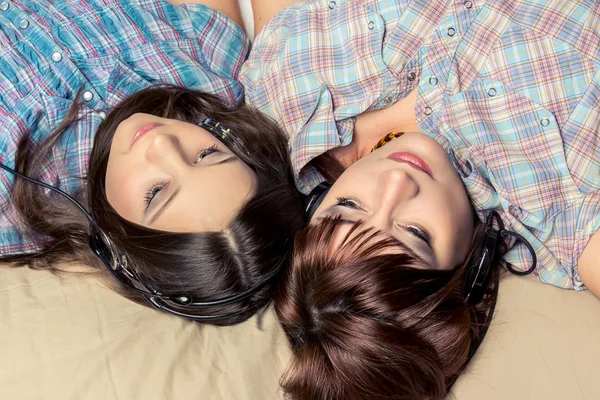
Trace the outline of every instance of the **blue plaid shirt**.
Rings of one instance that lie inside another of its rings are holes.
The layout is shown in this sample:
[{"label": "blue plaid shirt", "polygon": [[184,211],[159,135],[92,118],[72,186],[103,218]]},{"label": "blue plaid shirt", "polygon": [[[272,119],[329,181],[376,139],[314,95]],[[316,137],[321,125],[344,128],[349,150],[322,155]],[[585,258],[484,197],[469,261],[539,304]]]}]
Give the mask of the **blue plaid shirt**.
[{"label": "blue plaid shirt", "polygon": [[[127,96],[154,84],[166,83],[189,87],[218,95],[230,106],[243,100],[243,88],[236,80],[240,68],[248,53],[250,44],[242,29],[223,15],[203,5],[175,6],[161,0],[104,0],[42,1],[0,1],[0,160],[12,168],[17,144],[24,135],[30,134],[32,149],[59,125],[70,107],[77,91],[82,87],[84,103],[79,114],[81,120],[66,130],[42,173],[42,180],[71,193],[81,189],[81,177],[85,176],[94,134],[102,120],[113,107]],[[14,178],[6,172],[0,172],[0,254],[13,254],[34,251],[43,243],[27,235],[9,197]]]}]

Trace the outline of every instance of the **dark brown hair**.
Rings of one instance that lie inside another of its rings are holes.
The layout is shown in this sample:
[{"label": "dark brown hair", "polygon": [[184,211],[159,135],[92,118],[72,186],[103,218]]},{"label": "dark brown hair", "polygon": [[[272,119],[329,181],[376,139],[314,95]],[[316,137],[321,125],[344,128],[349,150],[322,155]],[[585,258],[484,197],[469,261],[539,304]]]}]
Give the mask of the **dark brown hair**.
[{"label": "dark brown hair", "polygon": [[[275,301],[276,312],[292,345],[293,359],[281,382],[286,394],[292,399],[408,399],[442,399],[450,385],[465,366],[473,342],[480,338],[494,293],[491,287],[480,304],[470,305],[465,302],[465,272],[470,262],[466,262],[449,271],[427,269],[428,265],[416,255],[406,251],[399,252],[392,239],[379,240],[379,233],[371,229],[361,229],[361,222],[356,223],[333,254],[330,241],[339,225],[339,218],[325,218],[297,233],[291,267],[282,275]],[[484,234],[485,226],[480,223],[476,228],[468,260]],[[395,248],[394,254],[385,254],[384,249]]]},{"label": "dark brown hair", "polygon": [[327,182],[333,185],[338,178],[342,175],[345,169],[341,162],[337,159],[329,152],[325,152],[312,160],[309,165],[316,169],[324,178]]},{"label": "dark brown hair", "polygon": [[[128,257],[128,263],[149,285],[167,295],[184,295],[193,297],[197,301],[209,301],[241,293],[264,279],[278,263],[287,262],[291,250],[293,234],[304,225],[302,200],[294,185],[286,138],[275,122],[256,110],[242,104],[229,109],[215,96],[185,88],[162,86],[143,90],[129,97],[111,111],[98,129],[90,157],[87,176],[82,182],[82,191],[75,195],[89,210],[120,252]],[[227,125],[236,136],[236,144],[229,149],[256,171],[258,179],[257,192],[241,209],[226,228],[227,232],[171,233],[151,229],[126,221],[108,203],[105,190],[105,177],[112,138],[119,124],[134,113],[146,113],[196,124],[208,117]],[[83,214],[67,201],[55,195],[45,195],[43,189],[17,179],[14,186],[13,199],[29,229],[48,238],[47,244],[36,254],[8,257],[4,259],[39,268],[55,269],[56,262],[78,262],[96,267],[100,274],[107,274],[88,246],[89,226]],[[273,280],[249,297],[235,303],[200,310],[199,314],[210,315],[235,314],[209,322],[218,325],[234,324],[245,320],[271,300],[275,284]],[[21,142],[15,165],[20,172],[35,177],[66,127],[75,122],[79,107],[75,103],[61,126],[33,152],[27,148],[27,137]],[[146,305],[146,302],[127,288],[112,282],[114,287],[123,294]]]}]

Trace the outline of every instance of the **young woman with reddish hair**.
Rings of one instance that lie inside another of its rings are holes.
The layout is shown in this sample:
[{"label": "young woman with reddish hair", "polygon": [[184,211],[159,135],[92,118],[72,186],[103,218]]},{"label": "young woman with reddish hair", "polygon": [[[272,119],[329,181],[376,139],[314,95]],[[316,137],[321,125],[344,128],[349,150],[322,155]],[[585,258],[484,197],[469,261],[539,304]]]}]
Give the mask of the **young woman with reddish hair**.
[{"label": "young woman with reddish hair", "polygon": [[532,271],[542,281],[567,289],[600,291],[600,273],[596,261],[600,254],[600,142],[598,134],[600,123],[600,16],[596,2],[564,0],[549,3],[541,0],[433,1],[403,0],[334,1],[308,0],[278,11],[257,36],[250,57],[240,72],[249,103],[279,121],[288,135],[296,182],[301,191],[313,194],[312,223],[296,236],[293,263],[282,279],[275,307],[294,350],[294,359],[282,382],[286,392],[297,399],[399,399],[442,398],[479,343],[492,313],[500,264],[521,275]]}]

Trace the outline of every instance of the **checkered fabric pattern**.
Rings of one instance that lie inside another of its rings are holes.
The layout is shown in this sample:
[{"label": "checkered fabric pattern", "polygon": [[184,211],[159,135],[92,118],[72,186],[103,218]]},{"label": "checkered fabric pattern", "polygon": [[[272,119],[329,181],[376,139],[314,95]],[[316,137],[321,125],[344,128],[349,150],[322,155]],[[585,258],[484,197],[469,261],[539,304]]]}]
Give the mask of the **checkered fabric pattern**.
[{"label": "checkered fabric pattern", "polygon": [[[243,100],[243,89],[237,80],[239,70],[249,51],[250,43],[242,29],[223,15],[203,5],[174,6],[162,0],[91,0],[51,1],[14,0],[0,2],[0,161],[13,167],[17,142],[28,133],[32,150],[59,125],[69,109],[78,90],[82,89],[83,104],[79,114],[81,120],[66,130],[41,175],[41,179],[72,194],[81,189],[95,132],[106,114],[125,97],[151,85],[166,83],[190,87],[220,96],[227,105],[234,105]],[[29,235],[24,229],[10,199],[13,177],[3,172],[0,176],[0,254],[13,254],[34,251],[43,243],[43,239]]]},{"label": "checkered fabric pattern", "polygon": [[[508,227],[524,236],[535,248],[538,258],[537,274],[542,281],[566,288],[584,289],[575,264],[592,234],[600,228],[600,2],[596,0],[308,0],[285,9],[257,36],[250,58],[243,66],[240,78],[246,90],[247,101],[277,119],[287,132],[298,186],[306,193],[323,179],[308,162],[328,150],[351,142],[355,115],[387,107],[417,88],[416,116],[421,131],[439,141],[456,167],[481,218],[490,210],[497,210]],[[516,244],[505,258],[517,268],[527,269],[531,262],[525,246]]]}]

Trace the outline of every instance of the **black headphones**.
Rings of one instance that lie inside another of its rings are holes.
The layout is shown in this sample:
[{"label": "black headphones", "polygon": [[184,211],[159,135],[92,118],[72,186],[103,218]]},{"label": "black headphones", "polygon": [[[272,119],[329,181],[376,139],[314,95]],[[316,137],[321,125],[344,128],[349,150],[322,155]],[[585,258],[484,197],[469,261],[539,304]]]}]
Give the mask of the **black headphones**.
[{"label": "black headphones", "polygon": [[[104,233],[90,213],[76,200],[68,194],[56,187],[29,177],[18,172],[0,162],[0,168],[26,181],[46,188],[64,197],[80,209],[90,223],[89,246],[116,280],[133,291],[142,295],[156,308],[177,316],[195,320],[211,320],[234,316],[237,312],[215,315],[200,315],[182,311],[174,308],[188,308],[191,312],[194,308],[199,309],[225,305],[240,301],[249,297],[275,277],[284,265],[285,259],[280,262],[267,277],[248,289],[238,294],[210,301],[196,301],[188,295],[167,296],[145,283],[143,279],[128,264],[127,257],[119,253],[108,236]],[[198,125],[207,130],[226,145],[231,146],[234,140],[230,130],[223,125],[208,118]]]},{"label": "black headphones", "polygon": [[[535,270],[537,263],[537,258],[534,249],[527,240],[517,233],[506,230],[502,220],[496,211],[491,211],[486,220],[486,227],[484,237],[481,243],[474,253],[473,261],[466,272],[465,288],[466,292],[465,300],[470,304],[477,304],[482,300],[488,287],[495,260],[496,262],[498,248],[502,243],[505,238],[511,236],[522,242],[528,249],[532,258],[532,264],[529,269],[522,271],[515,270],[513,266],[507,263],[507,269],[512,273],[518,275],[526,275],[530,274]],[[495,228],[494,221],[497,225],[498,229]]]},{"label": "black headphones", "polygon": [[[515,232],[512,232],[505,229],[502,220],[496,211],[491,211],[486,220],[486,227],[484,237],[480,244],[474,253],[473,261],[466,272],[465,291],[465,301],[471,304],[478,304],[483,298],[489,285],[493,270],[493,265],[496,260],[499,247],[505,238],[512,236],[526,245],[532,257],[532,265],[528,270],[522,271],[515,270],[509,263],[507,266],[508,270],[514,274],[519,275],[527,275],[531,273],[535,270],[537,263],[536,255],[532,247],[527,240]],[[332,185],[326,182],[322,182],[312,190],[306,198],[306,210],[307,218],[310,220],[321,203],[329,191]],[[498,229],[494,228],[497,224]]]}]

